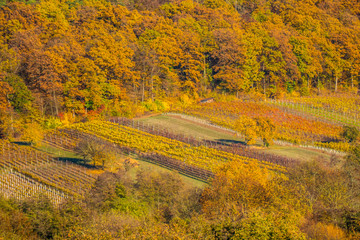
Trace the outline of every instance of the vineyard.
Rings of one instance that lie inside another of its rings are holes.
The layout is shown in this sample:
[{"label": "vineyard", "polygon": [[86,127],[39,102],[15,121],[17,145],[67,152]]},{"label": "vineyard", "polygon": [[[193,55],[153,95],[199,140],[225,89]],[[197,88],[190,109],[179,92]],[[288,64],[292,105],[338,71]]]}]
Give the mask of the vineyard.
[{"label": "vineyard", "polygon": [[5,196],[20,199],[36,194],[43,193],[48,196],[55,203],[60,203],[63,199],[74,196],[81,196],[91,187],[96,178],[86,173],[86,168],[69,162],[63,162],[53,158],[51,155],[34,149],[28,146],[20,146],[16,144],[5,141],[0,141],[0,152],[1,182],[1,191]]},{"label": "vineyard", "polygon": [[65,192],[60,191],[56,188],[41,183],[31,178],[12,169],[2,169],[0,172],[0,180],[1,192],[5,198],[14,198],[20,200],[26,198],[35,196],[39,194],[46,195],[55,205],[59,204],[70,196],[64,193]]},{"label": "vineyard", "polygon": [[80,141],[84,140],[88,141],[89,139],[97,144],[102,146],[111,152],[119,156],[121,156],[135,154],[135,157],[138,157],[143,160],[149,162],[162,166],[169,169],[172,169],[190,177],[205,181],[214,176],[212,172],[204,169],[189,165],[181,161],[159,154],[152,152],[141,152],[136,149],[132,148],[122,145],[118,145],[97,136],[92,133],[88,133],[74,129],[64,128],[66,129],[60,129],[50,132],[45,136],[44,141],[48,144],[62,148],[68,150],[73,151],[75,147]]},{"label": "vineyard", "polygon": [[342,96],[338,97],[312,97],[292,98],[284,100],[269,100],[268,102],[270,105],[278,107],[285,111],[304,116],[314,116],[319,120],[337,124],[342,125],[350,125],[360,127],[360,97]]},{"label": "vineyard", "polygon": [[253,161],[259,162],[261,166],[273,170],[285,172],[286,171],[285,167],[269,162],[259,160],[252,158],[245,157],[232,153],[206,147],[202,145],[196,146],[173,139],[156,135],[125,126],[114,123],[101,121],[91,121],[93,122],[80,123],[73,126],[74,129],[90,134],[93,134],[100,138],[123,147],[127,147],[133,151],[140,152],[146,154],[155,154],[159,156],[164,156],[184,163],[184,164],[213,172],[225,162],[233,160],[241,161],[245,163]]},{"label": "vineyard", "polygon": [[[196,137],[183,134],[176,133],[165,129],[161,126],[153,124],[144,124],[144,122],[140,122],[135,120],[124,118],[118,118],[112,117],[110,121],[117,124],[135,128],[148,133],[161,136],[190,144],[192,146],[204,146],[210,148],[214,148],[219,150],[229,152],[241,156],[249,158],[253,158],[261,161],[265,161],[281,165],[286,167],[290,167],[297,163],[297,160],[291,158],[285,157],[263,152],[240,143],[229,142],[225,143],[221,141],[217,140],[211,140],[196,138]],[[193,121],[198,122],[209,127],[215,127],[221,130],[225,130],[233,133],[234,131],[225,128],[220,126],[211,124],[204,120],[186,115],[181,115],[181,117],[185,117],[191,119]]]},{"label": "vineyard", "polygon": [[[178,135],[156,127],[124,118],[114,118],[109,121],[102,121],[98,120],[75,124],[70,127],[49,131],[44,137],[43,142],[54,147],[72,151],[76,148],[80,141],[91,140],[106,147],[110,151],[117,154],[134,154],[141,159],[175,170],[189,176],[205,181],[214,176],[218,168],[228,161],[239,161],[245,163],[256,162],[262,167],[275,171],[285,173],[287,167],[291,167],[298,162],[290,158],[282,157],[258,151],[241,144],[231,143],[225,144],[217,141],[203,140],[183,135]],[[0,176],[2,192],[6,197],[13,197],[20,199],[41,193],[50,197],[54,203],[58,204],[64,199],[74,196],[81,196],[94,184],[95,178],[86,172],[86,168],[71,162],[65,162],[54,159],[51,155],[34,149],[28,146],[22,146],[2,140],[0,144],[0,166],[2,170]],[[230,105],[222,105],[218,103],[210,104],[189,109],[189,113],[196,115],[202,113],[207,113],[208,118],[214,122],[227,121],[223,126],[231,129],[233,121],[239,116],[239,112],[253,117],[271,115],[278,124],[282,124],[277,136],[281,139],[286,139],[286,136],[296,136],[303,141],[316,138],[318,140],[338,138],[340,127],[322,122],[306,119],[289,113],[285,113],[274,107],[252,103],[245,103],[237,102]],[[308,121],[306,127],[296,126],[295,121]],[[319,127],[317,131],[308,130],[315,126]]]},{"label": "vineyard", "polygon": [[337,96],[320,96],[289,98],[288,102],[303,104],[317,108],[322,108],[327,110],[333,112],[341,114],[345,116],[351,117],[356,120],[360,120],[360,97],[357,95],[341,95]]},{"label": "vineyard", "polygon": [[264,117],[272,120],[276,126],[275,139],[298,144],[308,144],[316,146],[330,148],[345,152],[349,150],[350,146],[342,141],[340,134],[342,130],[342,125],[332,121],[316,117],[316,115],[309,113],[290,111],[279,106],[275,106],[274,103],[245,101],[235,101],[231,102],[218,102],[194,105],[184,110],[185,114],[205,119],[215,124],[231,129],[236,129],[235,123],[241,116],[245,116],[253,118],[260,117]]}]

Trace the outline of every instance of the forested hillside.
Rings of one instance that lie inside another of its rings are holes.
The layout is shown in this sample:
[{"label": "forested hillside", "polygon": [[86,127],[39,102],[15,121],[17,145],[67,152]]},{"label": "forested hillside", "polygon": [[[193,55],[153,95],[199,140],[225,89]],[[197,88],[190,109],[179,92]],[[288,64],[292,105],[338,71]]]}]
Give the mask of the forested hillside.
[{"label": "forested hillside", "polygon": [[55,115],[62,113],[83,114],[92,111],[100,112],[106,110],[113,115],[120,115],[129,105],[151,99],[155,101],[186,94],[191,97],[205,96],[214,90],[221,90],[229,93],[258,92],[270,97],[276,97],[286,93],[296,92],[305,95],[323,90],[357,92],[360,68],[360,3],[356,0],[308,0],[304,1],[286,0],[205,0],[201,1],[181,0],[116,0],[112,1],[98,0],[65,1],[54,0],[27,1],[23,2],[0,0],[0,111],[9,118],[12,111],[42,116],[46,114]]},{"label": "forested hillside", "polygon": [[0,0],[0,239],[273,239],[360,239],[360,0],[52,0]]}]

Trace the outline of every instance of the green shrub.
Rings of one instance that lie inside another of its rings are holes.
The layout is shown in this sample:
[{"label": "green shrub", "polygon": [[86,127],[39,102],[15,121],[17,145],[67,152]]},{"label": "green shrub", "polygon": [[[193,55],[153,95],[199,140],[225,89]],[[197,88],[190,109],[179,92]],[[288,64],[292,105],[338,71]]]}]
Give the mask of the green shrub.
[{"label": "green shrub", "polygon": [[62,126],[62,123],[60,119],[55,117],[51,117],[47,118],[44,122],[43,125],[45,129],[55,129]]},{"label": "green shrub", "polygon": [[341,134],[341,137],[345,138],[348,142],[352,143],[353,142],[357,140],[355,139],[357,139],[359,135],[359,130],[355,127],[349,126],[345,126],[344,125],[343,130]]}]

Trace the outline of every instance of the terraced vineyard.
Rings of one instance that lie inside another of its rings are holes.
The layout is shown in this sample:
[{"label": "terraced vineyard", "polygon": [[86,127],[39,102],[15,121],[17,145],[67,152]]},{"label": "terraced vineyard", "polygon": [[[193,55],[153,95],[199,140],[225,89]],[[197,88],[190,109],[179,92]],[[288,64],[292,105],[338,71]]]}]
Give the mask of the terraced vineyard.
[{"label": "terraced vineyard", "polygon": [[88,133],[74,129],[67,129],[60,129],[53,131],[49,132],[45,137],[44,141],[48,144],[62,148],[72,151],[77,144],[78,143],[83,140],[90,140],[95,142],[98,144],[104,146],[108,150],[119,155],[135,154],[135,156],[141,159],[164,167],[169,168],[191,177],[196,178],[202,181],[206,181],[215,175],[212,172],[204,169],[189,165],[181,161],[159,154],[152,152],[142,152],[134,148],[132,148],[122,145],[118,145],[97,136],[92,133]]},{"label": "terraced vineyard", "polygon": [[[5,141],[0,141],[0,167],[3,169],[1,174],[2,186],[1,190],[5,196],[13,196],[19,199],[27,197],[29,194],[45,192],[53,201],[58,203],[62,200],[57,197],[66,198],[70,196],[80,196],[86,192],[92,185],[96,178],[86,173],[85,167],[68,162],[59,161],[55,159],[50,155],[27,146],[20,146],[16,144]],[[30,191],[24,191],[21,189],[33,189]],[[13,188],[13,191],[8,190]]]},{"label": "terraced vineyard", "polygon": [[[213,138],[215,139],[198,138],[192,135],[176,132],[176,130],[171,130],[167,127],[164,128],[161,124],[161,122],[154,124],[150,124],[131,119],[120,117],[113,117],[109,119],[110,122],[130,127],[134,127],[142,131],[152,134],[157,135],[187,143],[193,146],[198,146],[202,145],[206,147],[213,148],[223,151],[229,152],[237,155],[249,158],[253,158],[261,161],[265,161],[281,165],[287,167],[291,167],[299,162],[295,159],[281,156],[265,152],[245,145],[239,142],[235,142],[230,139],[230,141]],[[212,128],[216,127],[219,130],[226,130],[222,127],[213,125],[208,122],[201,119],[189,116],[190,115],[175,114],[176,116],[180,116],[180,118],[186,117],[186,119],[190,119],[191,122],[195,122],[194,126],[198,127],[197,123]]]},{"label": "terraced vineyard", "polygon": [[55,205],[59,204],[69,197],[69,195],[61,191],[56,188],[41,183],[31,178],[12,169],[2,169],[0,172],[0,182],[1,192],[5,198],[14,198],[20,200],[26,198],[35,196],[41,194],[46,195]]},{"label": "terraced vineyard", "polygon": [[[165,131],[159,132],[150,127],[142,127],[142,131],[133,127],[135,122],[123,119],[122,124],[105,121],[93,121],[75,124],[71,128],[55,130],[47,133],[43,141],[58,148],[73,150],[81,140],[90,139],[107,146],[110,151],[134,153],[138,156],[151,162],[167,167],[206,181],[223,164],[228,161],[240,161],[244,163],[255,162],[265,168],[279,172],[286,172],[286,168],[293,163],[291,159],[279,159],[275,156],[260,154],[255,151],[233,145],[219,145],[215,142],[209,141],[201,141],[173,135]],[[60,203],[63,199],[84,194],[91,186],[96,179],[92,176],[87,174],[84,167],[68,162],[62,162],[55,159],[50,155],[27,146],[22,146],[1,140],[0,145],[0,183],[2,187],[2,193],[7,197],[14,197],[19,199],[41,193],[50,197],[54,203]],[[194,116],[201,114],[216,123],[223,123],[227,127],[232,127],[233,122],[242,114],[253,117],[260,116],[271,116],[280,127],[277,137],[281,139],[290,139],[300,141],[332,139],[338,139],[340,127],[323,122],[299,117],[293,114],[283,112],[279,108],[252,103],[236,102],[232,104],[226,104],[218,103],[195,106],[187,111]],[[299,121],[303,121],[301,127]]]},{"label": "terraced vineyard", "polygon": [[320,96],[289,98],[288,102],[303,104],[317,108],[321,108],[337,113],[350,117],[354,119],[359,120],[360,116],[360,99],[359,95],[336,95],[332,96]]},{"label": "terraced vineyard", "polygon": [[342,142],[340,135],[343,126],[334,122],[318,118],[314,115],[304,113],[300,114],[290,112],[280,107],[264,102],[238,101],[234,101],[232,102],[218,102],[194,105],[184,110],[184,113],[193,116],[202,118],[218,125],[232,129],[236,129],[235,124],[236,120],[243,116],[247,116],[252,118],[261,117],[272,119],[274,123],[277,127],[275,135],[275,139],[299,144],[312,145],[322,147],[331,148],[336,150],[345,152],[349,150],[350,148],[349,144]]},{"label": "terraced vineyard", "polygon": [[90,122],[77,124],[72,128],[89,134],[93,134],[100,138],[111,142],[121,146],[125,147],[144,153],[151,153],[177,160],[188,165],[211,171],[216,171],[217,168],[227,161],[236,160],[246,163],[254,161],[259,163],[261,166],[278,171],[285,172],[286,168],[282,166],[268,162],[240,156],[235,154],[203,146],[193,146],[187,143],[164,137],[151,134],[129,127],[102,121],[94,121]]},{"label": "terraced vineyard", "polygon": [[360,98],[357,96],[352,97],[346,96],[341,97],[311,97],[293,98],[281,100],[269,100],[267,104],[281,108],[284,111],[293,113],[299,115],[305,116],[307,115],[314,116],[320,120],[341,125],[350,125],[360,127]]}]

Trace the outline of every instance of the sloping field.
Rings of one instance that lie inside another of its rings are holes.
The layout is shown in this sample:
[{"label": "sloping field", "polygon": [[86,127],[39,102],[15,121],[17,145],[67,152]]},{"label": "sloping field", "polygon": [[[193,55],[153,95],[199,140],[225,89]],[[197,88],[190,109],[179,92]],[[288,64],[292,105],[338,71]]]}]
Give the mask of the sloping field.
[{"label": "sloping field", "polygon": [[275,138],[277,139],[291,142],[302,143],[318,141],[338,140],[341,131],[341,127],[335,124],[323,122],[317,119],[312,119],[283,111],[283,110],[274,106],[270,106],[264,102],[243,101],[239,100],[238,101],[226,102],[216,102],[204,104],[196,104],[189,107],[183,112],[186,114],[191,115],[208,120],[219,125],[234,129],[236,128],[235,124],[238,119],[243,116],[254,118],[259,117],[269,118],[276,125]]},{"label": "sloping field", "polygon": [[[239,136],[235,136],[233,133],[196,122],[171,115],[160,115],[155,117],[143,118],[139,120],[139,121],[154,127],[166,129],[170,131],[178,134],[182,134],[186,136],[201,139],[220,141],[225,143],[238,142],[242,143],[245,140]],[[271,153],[279,156],[292,158],[303,161],[310,160],[315,160],[322,159],[327,161],[331,159],[331,154],[320,150],[316,150],[303,148],[294,146],[283,146],[273,145],[268,148],[260,147],[261,143],[259,140],[255,147],[259,151]]]},{"label": "sloping field", "polygon": [[[152,159],[150,155],[139,154],[129,151],[130,149],[120,147],[109,142],[98,138],[92,134],[88,134],[71,129],[60,129],[49,132],[45,137],[44,142],[47,143],[42,145],[41,149],[58,157],[65,158],[77,162],[82,160],[74,151],[74,147],[82,140],[89,140],[95,141],[102,145],[106,146],[107,150],[115,154],[115,158],[113,162],[108,162],[105,166],[105,171],[116,171],[123,166],[124,161],[129,158],[135,160],[140,165],[137,167],[130,168],[131,173],[135,178],[136,172],[142,169],[147,169],[152,171],[167,172],[177,172],[181,174],[181,177],[187,184],[201,188],[206,185],[206,181],[193,175],[188,173],[185,168],[178,169],[169,163],[167,164],[161,164],[158,158]],[[88,169],[87,172],[93,173],[93,172],[97,174],[103,172],[103,170],[94,170]]]},{"label": "sloping field", "polygon": [[143,153],[154,153],[160,156],[164,156],[184,163],[188,165],[211,171],[214,171],[225,162],[233,160],[241,161],[245,163],[252,162],[257,162],[261,166],[278,171],[287,171],[284,167],[273,163],[245,157],[228,152],[202,146],[193,146],[187,143],[164,137],[145,132],[129,127],[113,123],[100,121],[91,121],[93,122],[81,123],[74,126],[74,129],[87,133],[96,135],[98,137],[116,144],[133,149]]},{"label": "sloping field", "polygon": [[[48,154],[28,146],[23,146],[5,141],[0,141],[0,154],[1,182],[2,186],[1,190],[5,196],[20,199],[36,194],[43,193],[51,198],[56,203],[60,203],[62,199],[74,196],[80,196],[86,192],[92,185],[95,181],[95,177],[87,173],[84,167],[68,162],[59,161]],[[29,189],[29,191],[25,191],[22,189]]]},{"label": "sloping field", "polygon": [[172,115],[159,115],[157,116],[149,117],[140,119],[139,121],[147,124],[156,126],[160,128],[166,129],[171,132],[171,131],[178,134],[182,134],[191,137],[210,140],[219,140],[239,142],[243,142],[244,139],[240,136],[236,136],[236,135],[228,131],[222,130],[203,124]]},{"label": "sloping field", "polygon": [[360,97],[350,97],[344,96],[342,97],[312,97],[292,98],[284,100],[271,100],[267,101],[268,105],[277,107],[281,109],[286,112],[309,118],[316,119],[326,122],[340,125],[348,125],[353,126],[360,127]]}]

